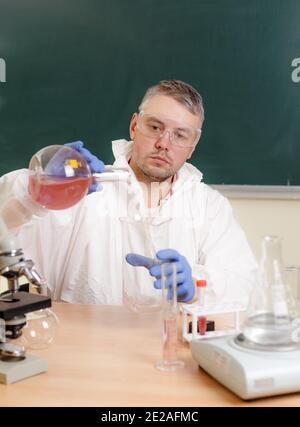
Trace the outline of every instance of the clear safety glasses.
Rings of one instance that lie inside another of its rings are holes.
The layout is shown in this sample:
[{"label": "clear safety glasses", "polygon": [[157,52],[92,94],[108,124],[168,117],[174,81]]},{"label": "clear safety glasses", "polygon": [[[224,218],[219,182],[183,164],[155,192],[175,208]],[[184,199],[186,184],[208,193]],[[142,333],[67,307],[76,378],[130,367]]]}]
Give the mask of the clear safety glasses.
[{"label": "clear safety glasses", "polygon": [[[138,130],[145,136],[150,138],[157,139],[161,138],[168,132],[170,142],[174,145],[186,148],[195,146],[199,139],[201,134],[201,128],[193,128],[189,126],[175,121],[165,120],[161,117],[158,117],[152,114],[145,113],[144,111],[141,111],[138,116],[137,125]],[[167,122],[171,124],[170,128]]]}]

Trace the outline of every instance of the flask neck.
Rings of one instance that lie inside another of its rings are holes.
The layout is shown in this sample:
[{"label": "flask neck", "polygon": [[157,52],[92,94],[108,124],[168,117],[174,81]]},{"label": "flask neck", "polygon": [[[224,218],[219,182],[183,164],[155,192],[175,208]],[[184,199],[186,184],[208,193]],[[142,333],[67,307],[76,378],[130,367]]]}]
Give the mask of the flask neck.
[{"label": "flask neck", "polygon": [[281,245],[282,239],[276,236],[266,236],[262,242],[261,270],[263,276],[264,284],[269,286],[283,284],[283,272],[282,249]]}]

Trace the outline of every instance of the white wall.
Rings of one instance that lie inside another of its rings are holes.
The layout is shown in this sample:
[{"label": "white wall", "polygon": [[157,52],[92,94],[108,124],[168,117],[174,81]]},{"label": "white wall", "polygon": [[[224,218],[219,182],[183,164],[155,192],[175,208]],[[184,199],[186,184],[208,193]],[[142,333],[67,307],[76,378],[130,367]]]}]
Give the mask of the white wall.
[{"label": "white wall", "polygon": [[283,237],[283,258],[285,265],[296,265],[300,266],[300,200],[273,200],[251,199],[239,199],[229,198],[230,202],[233,208],[235,216],[247,235],[248,241],[258,260],[260,259],[260,245],[261,237],[265,235],[277,235]]}]

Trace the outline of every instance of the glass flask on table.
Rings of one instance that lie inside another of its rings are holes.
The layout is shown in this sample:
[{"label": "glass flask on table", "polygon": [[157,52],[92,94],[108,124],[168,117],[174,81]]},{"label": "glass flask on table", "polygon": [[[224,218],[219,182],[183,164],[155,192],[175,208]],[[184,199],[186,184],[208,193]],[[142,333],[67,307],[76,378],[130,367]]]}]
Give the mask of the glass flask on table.
[{"label": "glass flask on table", "polygon": [[[47,309],[43,309],[32,312],[26,314],[26,323],[22,330],[22,333],[20,337],[17,341],[18,345],[23,345],[27,349],[40,350],[45,349],[49,347],[55,342],[59,329],[59,321],[58,317],[52,309],[48,308]],[[14,343],[15,339],[10,342]]]},{"label": "glass flask on table", "polygon": [[299,341],[297,331],[299,329],[298,320],[299,315],[296,302],[288,285],[285,281],[284,268],[282,258],[281,238],[277,236],[266,236],[262,239],[261,250],[261,260],[259,277],[254,289],[250,297],[247,315],[243,326],[242,333],[237,337],[236,342],[243,346],[264,350],[275,351],[285,351],[294,349],[300,350]]},{"label": "glass flask on table", "polygon": [[[26,349],[41,350],[50,347],[56,340],[59,330],[60,321],[58,317],[51,307],[30,312],[25,315],[26,319],[26,323],[22,330],[21,341]],[[51,291],[47,285],[47,281],[43,278],[41,289],[35,289],[36,287],[31,284],[30,289],[31,292],[37,292],[42,295],[51,297]]]}]

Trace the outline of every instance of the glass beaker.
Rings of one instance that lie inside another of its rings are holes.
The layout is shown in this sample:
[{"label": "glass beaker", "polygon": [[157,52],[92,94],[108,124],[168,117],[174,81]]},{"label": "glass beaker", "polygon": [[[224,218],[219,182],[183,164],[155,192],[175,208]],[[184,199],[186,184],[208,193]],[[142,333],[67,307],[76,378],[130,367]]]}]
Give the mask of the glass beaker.
[{"label": "glass beaker", "polygon": [[84,157],[76,150],[71,147],[64,145],[53,145],[45,147],[36,153],[31,159],[29,165],[29,177],[28,190],[33,201],[48,209],[59,210],[71,207],[80,201],[88,192],[89,186],[93,183],[99,184],[106,181],[110,181],[123,180],[128,178],[129,174],[128,170],[124,168],[116,168],[107,165],[102,173],[92,173],[88,164]]},{"label": "glass beaker", "polygon": [[262,249],[260,271],[257,283],[251,295],[247,312],[247,317],[243,326],[243,336],[252,344],[273,350],[283,350],[297,347],[300,344],[295,342],[293,338],[295,329],[297,326],[294,321],[298,316],[296,304],[289,287],[284,281],[284,270],[281,253],[281,238],[277,236],[267,236],[262,239]]},{"label": "glass beaker", "polygon": [[176,263],[161,263],[161,297],[162,319],[162,325],[163,329],[162,334],[162,359],[155,363],[156,368],[163,371],[174,371],[180,368],[184,367],[184,362],[178,359],[177,349],[178,351],[178,334],[177,330],[178,322],[177,292]]},{"label": "glass beaker", "polygon": [[122,276],[123,298],[123,304],[132,311],[145,313],[155,311],[159,311],[161,306],[161,296],[159,291],[153,287],[154,278],[149,274],[147,267],[130,265],[126,260],[126,256],[131,253],[138,254],[146,257],[153,261],[153,263],[158,262],[156,259],[156,252],[161,249],[168,247],[169,235],[169,218],[143,218],[139,216],[135,217],[125,217],[119,218],[121,225],[122,247]]}]

